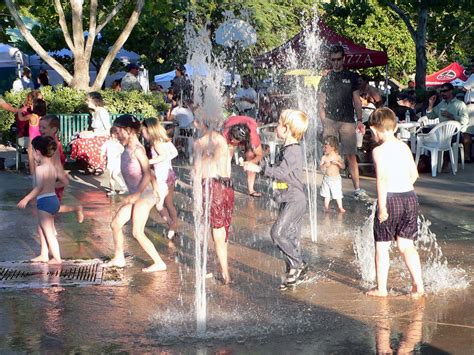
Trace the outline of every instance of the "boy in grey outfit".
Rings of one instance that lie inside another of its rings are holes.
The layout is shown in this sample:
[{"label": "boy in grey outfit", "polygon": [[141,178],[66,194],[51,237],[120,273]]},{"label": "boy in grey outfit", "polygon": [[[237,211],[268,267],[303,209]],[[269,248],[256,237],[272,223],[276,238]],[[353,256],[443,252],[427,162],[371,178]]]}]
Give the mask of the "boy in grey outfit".
[{"label": "boy in grey outfit", "polygon": [[[280,203],[278,218],[271,230],[271,236],[274,243],[283,254],[287,268],[286,278],[280,286],[281,291],[291,286],[295,286],[302,281],[308,269],[307,264],[302,260],[300,241],[301,227],[303,215],[306,211],[306,196],[304,191],[303,174],[303,151],[299,144],[308,126],[308,117],[304,112],[293,110],[284,110],[281,114],[276,131],[279,138],[285,141],[281,154],[282,158],[274,167],[262,162],[261,169],[264,175],[276,179],[274,186],[276,193],[276,201]],[[254,164],[246,162],[243,169],[255,169]]]}]

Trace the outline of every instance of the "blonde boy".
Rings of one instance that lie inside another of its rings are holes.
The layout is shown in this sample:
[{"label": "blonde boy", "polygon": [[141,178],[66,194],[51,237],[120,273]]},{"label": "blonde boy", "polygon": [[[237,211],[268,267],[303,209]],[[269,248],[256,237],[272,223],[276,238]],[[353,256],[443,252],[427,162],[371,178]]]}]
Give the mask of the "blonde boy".
[{"label": "blonde boy", "polygon": [[[280,204],[278,218],[271,230],[271,236],[274,243],[283,254],[286,265],[287,274],[283,282],[280,286],[280,290],[285,290],[289,287],[293,287],[299,284],[304,278],[308,270],[308,265],[302,260],[300,241],[302,219],[306,209],[306,195],[304,191],[303,165],[304,159],[302,148],[299,143],[307,129],[309,119],[305,113],[295,110],[283,110],[276,129],[277,137],[284,140],[284,146],[280,155],[282,159],[273,166],[269,166],[263,161],[261,167],[264,175],[276,179],[276,199]],[[255,168],[254,163],[246,162],[243,168]]]},{"label": "blonde boy", "polygon": [[376,244],[376,270],[377,288],[368,292],[369,296],[385,297],[388,295],[387,288],[387,282],[389,267],[389,249],[392,240],[396,240],[398,248],[410,272],[412,284],[412,297],[417,298],[423,296],[424,292],[420,261],[419,256],[413,242],[417,235],[418,202],[413,185],[419,176],[411,152],[407,145],[396,138],[394,134],[397,128],[395,113],[387,108],[378,108],[371,116],[368,123],[377,143],[381,143],[373,151],[373,158],[376,169],[377,197],[377,217],[374,222],[374,236]]}]

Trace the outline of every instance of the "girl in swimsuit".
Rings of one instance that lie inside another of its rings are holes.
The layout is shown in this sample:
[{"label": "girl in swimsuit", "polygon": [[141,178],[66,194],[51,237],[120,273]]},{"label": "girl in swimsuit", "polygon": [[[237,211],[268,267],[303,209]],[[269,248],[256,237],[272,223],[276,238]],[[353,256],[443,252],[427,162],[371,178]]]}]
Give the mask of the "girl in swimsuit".
[{"label": "girl in swimsuit", "polygon": [[179,153],[168,136],[165,129],[156,118],[145,119],[143,123],[142,135],[151,144],[151,158],[149,162],[153,167],[156,180],[156,189],[160,200],[156,206],[163,219],[167,222],[169,229],[167,236],[170,240],[174,237],[177,223],[177,212],[173,202],[174,187],[176,180],[176,176],[173,170],[171,162]]},{"label": "girl in swimsuit", "polygon": [[132,232],[134,237],[145,251],[153,260],[153,265],[142,269],[143,272],[153,272],[166,270],[166,265],[161,258],[152,242],[148,239],[144,232],[145,226],[151,210],[157,203],[157,198],[153,191],[151,184],[151,174],[149,162],[144,148],[139,141],[138,136],[142,124],[133,115],[122,115],[115,120],[114,125],[117,129],[117,137],[121,143],[125,148],[121,156],[121,167],[124,180],[130,193],[131,194],[124,199],[123,204],[114,217],[111,225],[114,239],[114,256],[110,262],[104,264],[104,267],[126,267],[126,262],[124,252],[124,238],[122,228],[131,218],[132,222]]}]

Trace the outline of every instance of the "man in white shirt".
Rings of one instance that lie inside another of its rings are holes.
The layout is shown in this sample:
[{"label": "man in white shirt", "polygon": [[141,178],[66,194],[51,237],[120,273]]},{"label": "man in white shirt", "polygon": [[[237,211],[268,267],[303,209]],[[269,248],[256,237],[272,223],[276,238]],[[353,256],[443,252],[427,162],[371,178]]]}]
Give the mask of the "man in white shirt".
[{"label": "man in white shirt", "polygon": [[23,74],[21,78],[17,78],[13,83],[12,91],[17,92],[24,90],[34,90],[34,85],[31,79],[32,77],[31,69],[27,67],[23,67]]},{"label": "man in white shirt", "polygon": [[470,70],[471,74],[468,79],[463,86],[466,91],[465,98],[464,96],[464,101],[467,106],[468,113],[469,119],[469,123],[466,131],[471,137],[471,139],[465,144],[464,143],[465,149],[465,157],[466,161],[471,161],[470,152],[471,152],[472,138],[474,135],[474,63],[473,63]]},{"label": "man in white shirt", "polygon": [[241,115],[249,116],[256,119],[256,112],[257,94],[255,90],[250,87],[250,78],[247,76],[243,78],[242,87],[237,92],[235,98],[235,103],[238,110]]}]

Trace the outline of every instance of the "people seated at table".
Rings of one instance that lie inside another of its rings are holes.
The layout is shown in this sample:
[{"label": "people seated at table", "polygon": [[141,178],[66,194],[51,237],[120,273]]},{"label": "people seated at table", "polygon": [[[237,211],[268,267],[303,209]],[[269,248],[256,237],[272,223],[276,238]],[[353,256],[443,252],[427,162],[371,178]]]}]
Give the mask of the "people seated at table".
[{"label": "people seated at table", "polygon": [[426,116],[430,119],[433,119],[438,117],[440,122],[443,122],[453,120],[460,122],[462,135],[462,142],[464,146],[465,156],[470,158],[470,152],[472,139],[471,135],[467,132],[469,125],[469,119],[467,106],[464,102],[457,99],[454,94],[454,86],[450,83],[444,83],[439,90],[442,100],[438,105],[434,106],[436,99],[436,95],[431,96],[429,99],[429,103]]},{"label": "people seated at table", "polygon": [[380,107],[383,105],[383,101],[381,93],[379,89],[369,84],[370,80],[370,79],[367,75],[363,74],[361,75],[360,75],[358,79],[359,89],[360,96],[364,95],[370,103],[374,104],[375,107]]},{"label": "people seated at table", "polygon": [[92,119],[90,127],[90,130],[80,132],[79,138],[71,142],[71,158],[85,165],[84,168],[85,173],[91,173],[95,175],[101,175],[104,171],[105,165],[100,155],[102,146],[110,136],[110,130],[111,126],[110,117],[102,97],[100,93],[96,92],[92,92],[87,95],[86,102],[92,113]]},{"label": "people seated at table", "polygon": [[[226,139],[229,146],[231,156],[232,156],[236,147],[240,147],[243,148],[246,162],[250,162],[257,164],[260,162],[263,156],[263,151],[257,129],[258,126],[256,121],[252,118],[247,116],[230,116],[224,123],[223,135]],[[261,193],[254,190],[254,185],[256,177],[256,173],[252,171],[247,170],[248,194],[253,197],[260,197]]]},{"label": "people seated at table", "polygon": [[414,96],[402,92],[402,93],[398,95],[397,100],[397,105],[392,109],[396,115],[398,122],[404,122],[408,121],[408,116],[411,121],[417,121],[418,118],[415,110],[416,100]]}]

